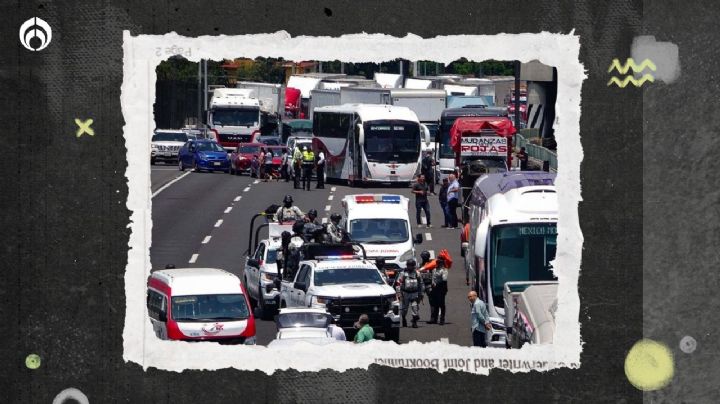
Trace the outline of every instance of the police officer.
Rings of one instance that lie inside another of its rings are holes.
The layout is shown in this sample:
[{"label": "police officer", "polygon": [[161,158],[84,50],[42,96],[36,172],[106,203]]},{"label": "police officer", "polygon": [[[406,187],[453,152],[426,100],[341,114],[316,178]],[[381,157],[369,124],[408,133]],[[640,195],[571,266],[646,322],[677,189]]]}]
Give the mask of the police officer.
[{"label": "police officer", "polygon": [[326,229],[330,239],[334,243],[339,243],[343,241],[343,232],[341,226],[340,228],[341,215],[336,213],[332,213],[330,217],[330,222]]},{"label": "police officer", "polygon": [[431,319],[429,323],[435,323],[439,319],[439,324],[444,326],[446,309],[445,304],[445,298],[448,291],[447,283],[448,277],[448,271],[446,267],[444,258],[438,257],[435,261],[436,265],[432,272],[432,294],[431,299],[434,301],[431,304]]},{"label": "police officer", "polygon": [[[433,263],[430,258],[430,254],[426,249],[420,253],[421,262],[419,270],[424,286],[424,290],[428,297],[428,301],[430,305],[430,311],[432,317],[433,309],[433,304],[434,302],[432,292],[432,272],[431,267]],[[427,323],[434,323],[432,320]]]},{"label": "police officer", "polygon": [[311,187],[311,181],[313,166],[315,162],[315,157],[313,151],[306,146],[303,146],[303,158],[302,162],[303,172],[303,189],[309,191]]},{"label": "police officer", "polygon": [[406,261],[406,266],[404,270],[398,278],[397,282],[396,291],[401,294],[402,308],[402,326],[407,328],[406,316],[409,308],[412,316],[412,327],[417,329],[417,322],[419,319],[419,302],[422,298],[423,288],[423,283],[416,269],[416,261],[413,259]]},{"label": "police officer", "polygon": [[317,219],[317,215],[318,213],[316,209],[310,209],[303,219],[306,223],[312,223],[310,224],[320,225],[319,221]]},{"label": "police officer", "polygon": [[298,220],[303,217],[303,213],[298,207],[293,205],[293,200],[292,196],[288,194],[284,197],[283,202],[283,206],[278,209],[275,215],[278,222],[286,222]]},{"label": "police officer", "polygon": [[394,287],[394,285],[390,283],[390,279],[387,275],[385,268],[385,259],[381,257],[377,257],[375,261],[377,269],[379,270],[382,277],[385,282],[386,283]]},{"label": "police officer", "polygon": [[294,179],[294,189],[300,188],[301,169],[301,165],[303,157],[302,151],[301,151],[299,146],[296,146],[293,155],[292,159],[293,163],[292,164],[294,176],[293,181]]}]

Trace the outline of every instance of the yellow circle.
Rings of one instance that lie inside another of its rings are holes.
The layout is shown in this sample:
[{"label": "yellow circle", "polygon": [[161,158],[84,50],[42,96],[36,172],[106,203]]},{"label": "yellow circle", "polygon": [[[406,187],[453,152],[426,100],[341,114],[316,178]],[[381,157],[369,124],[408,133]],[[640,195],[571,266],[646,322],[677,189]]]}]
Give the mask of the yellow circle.
[{"label": "yellow circle", "polygon": [[642,339],[633,346],[627,355],[625,362],[625,372],[628,379],[635,387],[641,390],[646,391],[656,390],[664,387],[672,380],[674,373],[674,364],[672,352],[666,345],[649,339]]},{"label": "yellow circle", "polygon": [[34,370],[39,368],[41,364],[41,357],[36,354],[31,354],[26,357],[25,363],[28,368]]}]

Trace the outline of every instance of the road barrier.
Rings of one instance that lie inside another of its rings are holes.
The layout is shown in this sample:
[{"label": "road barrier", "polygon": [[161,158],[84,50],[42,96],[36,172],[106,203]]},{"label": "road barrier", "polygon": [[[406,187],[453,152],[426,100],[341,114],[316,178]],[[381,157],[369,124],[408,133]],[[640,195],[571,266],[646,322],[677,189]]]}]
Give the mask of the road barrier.
[{"label": "road barrier", "polygon": [[532,143],[527,139],[534,137],[538,137],[539,131],[538,129],[520,129],[515,135],[515,146],[518,151],[521,147],[525,147],[526,152],[531,159],[539,160],[539,164],[541,167],[545,164],[549,164],[549,171],[553,172],[557,172],[558,163],[557,162],[557,153],[547,148]]}]

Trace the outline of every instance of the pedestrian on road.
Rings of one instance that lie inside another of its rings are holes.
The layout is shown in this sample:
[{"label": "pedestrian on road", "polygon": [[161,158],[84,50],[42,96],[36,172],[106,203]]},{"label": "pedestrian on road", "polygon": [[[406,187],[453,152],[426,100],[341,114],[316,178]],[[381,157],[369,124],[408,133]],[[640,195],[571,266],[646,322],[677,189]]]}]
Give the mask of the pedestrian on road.
[{"label": "pedestrian on road", "polygon": [[447,191],[448,209],[449,218],[450,218],[449,228],[458,229],[458,224],[457,209],[459,205],[460,187],[459,182],[454,174],[449,174],[449,182],[450,184]]},{"label": "pedestrian on road", "polygon": [[425,180],[425,176],[421,174],[417,179],[417,182],[413,186],[412,192],[416,195],[415,205],[416,209],[416,219],[418,227],[422,227],[421,216],[421,210],[424,210],[428,229],[429,228],[432,227],[431,222],[431,217],[429,207],[429,202],[427,197],[428,191],[428,187]]},{"label": "pedestrian on road", "polygon": [[318,154],[317,168],[316,170],[317,178],[317,182],[316,189],[324,189],[324,177],[325,161],[325,157],[324,153],[321,149]]},{"label": "pedestrian on road", "polygon": [[520,163],[520,168],[523,172],[524,171],[528,170],[528,163],[529,157],[526,151],[525,147],[521,147],[519,152],[516,155]]},{"label": "pedestrian on road", "polygon": [[471,304],[471,329],[473,342],[473,346],[487,347],[486,333],[492,329],[492,326],[489,319],[489,315],[485,303],[480,299],[475,291],[470,291],[468,294],[468,298]]},{"label": "pedestrian on road", "polygon": [[334,317],[330,316],[330,325],[328,326],[328,330],[330,331],[332,338],[333,338],[340,341],[346,341],[346,335],[343,329],[337,325],[336,321]]},{"label": "pedestrian on road", "polygon": [[265,154],[264,165],[265,176],[262,180],[266,182],[273,177],[272,170],[273,158],[273,154],[272,152],[269,148]]},{"label": "pedestrian on road", "polygon": [[369,324],[369,318],[367,314],[361,314],[358,320],[355,324],[355,328],[358,329],[354,339],[354,343],[361,343],[369,341],[374,339],[374,332],[373,328]]},{"label": "pedestrian on road", "polygon": [[265,178],[265,156],[266,152],[264,147],[261,147],[258,161],[259,165],[258,179],[264,180]]},{"label": "pedestrian on road", "polygon": [[400,294],[402,307],[401,314],[403,327],[407,327],[407,321],[406,317],[409,309],[411,312],[411,317],[412,328],[417,328],[417,323],[419,320],[419,303],[422,299],[423,294],[423,282],[416,268],[416,261],[413,259],[406,261],[406,266],[404,270],[399,276],[396,283],[396,292]]},{"label": "pedestrian on road", "polygon": [[439,195],[438,193],[440,206],[443,212],[444,218],[444,223],[441,227],[445,228],[449,227],[450,223],[450,215],[448,209],[448,204],[447,195],[449,186],[449,182],[447,177],[443,178],[441,188],[440,186]]},{"label": "pedestrian on road", "polygon": [[445,325],[445,312],[446,314],[445,300],[448,290],[447,284],[448,276],[448,271],[445,266],[445,262],[442,257],[438,257],[435,261],[436,265],[432,273],[432,297],[434,304],[431,303],[432,308],[431,319],[431,324],[439,320],[440,325]]},{"label": "pedestrian on road", "polygon": [[282,164],[281,169],[281,175],[285,182],[289,182],[289,174],[288,157],[288,153],[287,149],[284,149],[282,155],[281,160]]},{"label": "pedestrian on road", "polygon": [[315,157],[313,151],[309,150],[307,146],[303,146],[303,158],[302,162],[303,168],[303,189],[310,191],[313,166],[315,162]]},{"label": "pedestrian on road", "polygon": [[432,150],[427,150],[424,156],[421,161],[421,174],[425,176],[431,194],[435,195],[434,189],[435,181],[435,177],[434,172],[435,162],[432,156]]},{"label": "pedestrian on road", "polygon": [[300,189],[301,169],[301,164],[303,157],[302,151],[299,146],[296,146],[293,155],[294,185],[294,189]]}]

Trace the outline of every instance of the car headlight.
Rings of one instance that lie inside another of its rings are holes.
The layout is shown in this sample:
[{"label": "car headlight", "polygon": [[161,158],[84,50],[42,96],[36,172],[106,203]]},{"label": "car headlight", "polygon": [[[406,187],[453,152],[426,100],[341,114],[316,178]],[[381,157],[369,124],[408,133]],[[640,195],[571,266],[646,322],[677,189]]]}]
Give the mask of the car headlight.
[{"label": "car headlight", "polygon": [[410,259],[414,258],[414,251],[411,249],[402,254],[398,259],[398,261],[403,262],[404,262]]},{"label": "car headlight", "polygon": [[329,305],[332,303],[332,299],[328,297],[314,296],[312,298],[312,303],[320,305]]},{"label": "car headlight", "polygon": [[198,153],[198,158],[202,160],[208,159],[207,158],[207,156],[203,153]]},{"label": "car headlight", "polygon": [[271,282],[274,281],[275,277],[273,274],[267,272],[263,272],[262,275],[262,280]]},{"label": "car headlight", "polygon": [[256,343],[256,337],[254,336],[250,336],[252,337],[248,337],[244,340],[244,344],[247,345],[255,345]]},{"label": "car headlight", "polygon": [[157,151],[158,149],[157,145],[152,144],[151,147],[152,150]]}]

